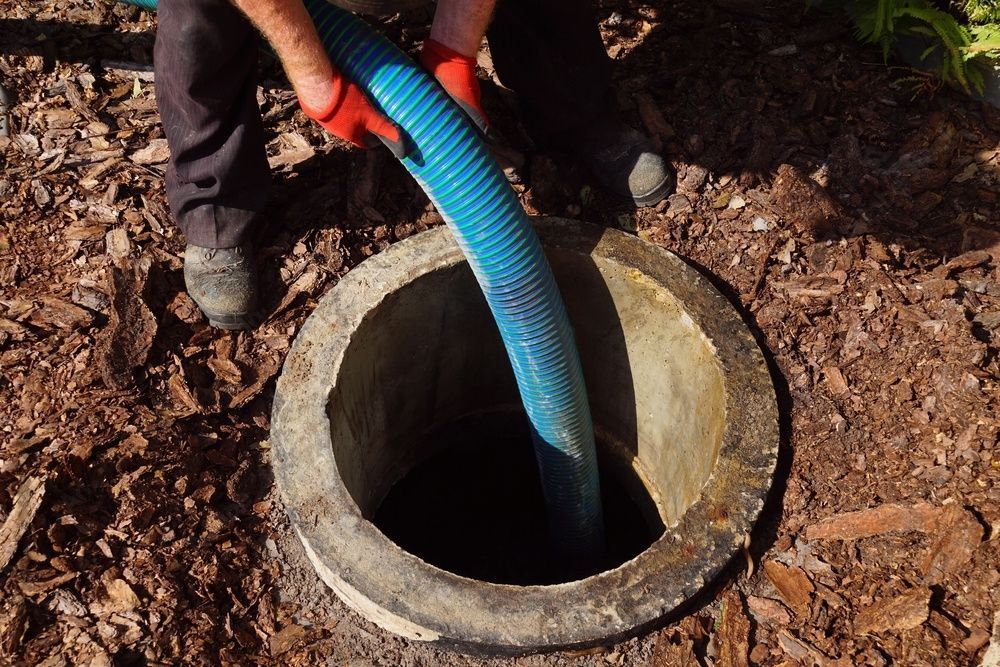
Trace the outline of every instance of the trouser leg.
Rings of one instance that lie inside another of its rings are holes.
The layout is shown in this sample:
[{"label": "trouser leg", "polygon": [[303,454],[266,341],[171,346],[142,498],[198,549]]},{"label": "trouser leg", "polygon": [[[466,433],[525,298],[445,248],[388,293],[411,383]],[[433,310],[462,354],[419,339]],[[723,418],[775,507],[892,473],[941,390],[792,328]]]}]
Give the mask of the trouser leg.
[{"label": "trouser leg", "polygon": [[154,57],[156,98],[171,154],[166,180],[167,196],[173,217],[190,244],[213,248],[235,247],[248,238],[266,201],[271,179],[264,146],[263,128],[256,97],[258,35],[247,19],[227,0],[159,0],[158,25]]},{"label": "trouser leg", "polygon": [[614,108],[611,86],[611,64],[600,35],[592,0],[499,0],[494,20],[487,34],[494,65],[501,82],[517,94],[525,126],[537,142],[565,148],[572,147],[584,132],[603,116],[612,113]]}]

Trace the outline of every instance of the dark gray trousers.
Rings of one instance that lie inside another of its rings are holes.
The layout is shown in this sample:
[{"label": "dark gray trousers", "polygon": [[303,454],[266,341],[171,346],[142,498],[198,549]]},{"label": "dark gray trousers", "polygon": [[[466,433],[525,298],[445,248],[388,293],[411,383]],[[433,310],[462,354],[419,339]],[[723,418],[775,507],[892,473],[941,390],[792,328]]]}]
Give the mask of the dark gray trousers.
[{"label": "dark gray trousers", "polygon": [[[227,0],[160,0],[154,60],[157,102],[171,153],[165,185],[172,215],[189,243],[206,247],[234,247],[247,239],[267,199],[270,182],[261,117],[256,100],[258,35],[247,19]],[[592,123],[610,110],[610,62],[602,45],[591,0],[501,0],[487,36],[499,78],[518,95],[524,122],[536,141],[566,149]]]}]

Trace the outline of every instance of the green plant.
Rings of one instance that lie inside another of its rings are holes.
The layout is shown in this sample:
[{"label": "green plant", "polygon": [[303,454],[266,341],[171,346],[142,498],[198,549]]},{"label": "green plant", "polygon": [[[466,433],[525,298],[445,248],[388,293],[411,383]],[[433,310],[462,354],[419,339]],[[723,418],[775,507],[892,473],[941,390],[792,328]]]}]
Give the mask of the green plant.
[{"label": "green plant", "polygon": [[974,90],[982,93],[984,85],[983,70],[1000,62],[1000,0],[970,0],[948,3],[936,3],[929,0],[842,0],[839,4],[843,5],[855,24],[857,36],[863,41],[880,45],[886,58],[899,38],[905,36],[918,38],[928,44],[921,57],[922,61],[936,54],[941,60],[938,73],[943,82],[956,84],[967,92]]},{"label": "green plant", "polygon": [[965,2],[958,3],[960,9],[969,19],[974,24],[1000,23],[1000,0],[968,0]]}]

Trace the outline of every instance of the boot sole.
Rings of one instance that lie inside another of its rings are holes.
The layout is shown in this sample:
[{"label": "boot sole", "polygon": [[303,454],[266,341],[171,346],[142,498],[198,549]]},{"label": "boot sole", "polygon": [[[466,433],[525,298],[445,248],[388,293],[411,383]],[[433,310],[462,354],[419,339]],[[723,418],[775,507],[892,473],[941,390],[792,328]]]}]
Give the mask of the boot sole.
[{"label": "boot sole", "polygon": [[247,330],[255,328],[258,323],[258,318],[253,314],[248,313],[242,314],[219,314],[204,312],[210,326],[224,330]]}]

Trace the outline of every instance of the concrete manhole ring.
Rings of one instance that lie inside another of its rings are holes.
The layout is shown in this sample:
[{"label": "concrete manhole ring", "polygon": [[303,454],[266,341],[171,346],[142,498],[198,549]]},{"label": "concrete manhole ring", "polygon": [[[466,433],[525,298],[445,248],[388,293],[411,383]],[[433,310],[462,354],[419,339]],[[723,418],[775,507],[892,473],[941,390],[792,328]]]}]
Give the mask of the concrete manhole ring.
[{"label": "concrete manhole ring", "polygon": [[416,436],[469,414],[516,404],[517,395],[498,334],[463,256],[446,228],[437,228],[402,241],[359,265],[325,296],[298,335],[277,384],[272,421],[273,467],[280,494],[305,551],[322,579],[351,607],[385,629],[406,637],[478,653],[510,654],[612,643],[650,627],[698,591],[739,551],[759,514],[770,487],[778,453],[778,416],[773,387],[764,357],[736,310],[707,280],[673,254],[625,233],[569,220],[546,218],[537,220],[538,232],[564,297],[577,338],[597,431],[645,486],[666,529],[648,548],[619,566],[581,580],[549,585],[496,584],[461,576],[432,565],[396,545],[370,520],[393,484],[433,453],[418,448]]}]

